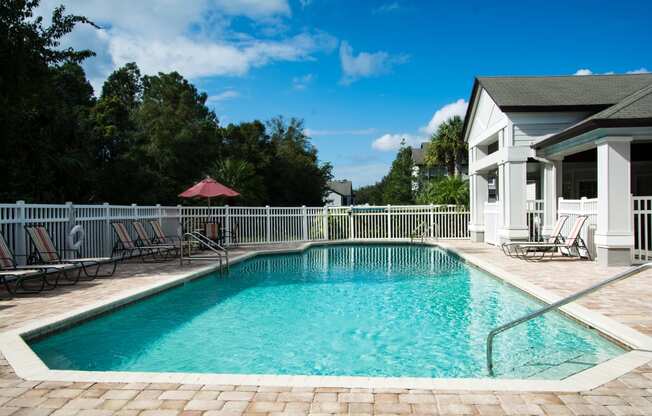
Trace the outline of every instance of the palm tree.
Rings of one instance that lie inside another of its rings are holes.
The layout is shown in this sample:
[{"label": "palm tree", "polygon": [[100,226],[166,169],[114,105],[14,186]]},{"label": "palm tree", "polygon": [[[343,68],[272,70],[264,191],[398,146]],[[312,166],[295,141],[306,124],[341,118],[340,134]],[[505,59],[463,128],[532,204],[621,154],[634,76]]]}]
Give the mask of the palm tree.
[{"label": "palm tree", "polygon": [[432,180],[426,183],[417,196],[417,204],[451,204],[468,207],[469,199],[469,189],[468,182],[459,176],[449,176],[439,179]]},{"label": "palm tree", "polygon": [[434,133],[428,146],[427,147],[425,159],[426,163],[430,168],[439,165],[445,166],[449,176],[453,176],[466,158],[468,148],[462,134],[463,126],[463,121],[459,116],[455,116],[440,125],[436,133]]}]

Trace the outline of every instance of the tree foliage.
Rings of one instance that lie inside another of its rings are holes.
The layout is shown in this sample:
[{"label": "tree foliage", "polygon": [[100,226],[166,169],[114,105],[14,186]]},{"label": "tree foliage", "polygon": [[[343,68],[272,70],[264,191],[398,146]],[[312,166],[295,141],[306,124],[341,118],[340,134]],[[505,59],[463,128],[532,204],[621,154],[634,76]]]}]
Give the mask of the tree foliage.
[{"label": "tree foliage", "polygon": [[424,183],[417,195],[416,200],[418,204],[447,204],[463,206],[468,206],[469,202],[469,191],[468,182],[459,176],[446,176],[441,178],[431,180]]},{"label": "tree foliage", "polygon": [[207,96],[176,72],[142,76],[136,63],[129,63],[113,72],[103,84],[99,98],[94,98],[93,91],[79,63],[93,55],[92,51],[60,48],[60,40],[78,24],[94,24],[83,16],[65,15],[63,6],[54,10],[51,25],[44,28],[42,18],[33,16],[38,0],[9,0],[0,2],[0,125],[2,131],[0,160],[5,172],[0,192],[0,201],[23,199],[33,202],[74,202],[151,203],[171,204],[180,202],[176,195],[207,174],[215,175],[241,192],[244,197],[231,200],[230,204],[311,205],[321,204],[331,172],[331,165],[320,163],[316,149],[305,134],[302,120],[275,118],[266,124],[258,120],[222,127],[213,111],[206,106]]},{"label": "tree foliage", "polygon": [[399,150],[395,159],[392,164],[388,174],[375,184],[359,188],[355,193],[356,197],[356,203],[360,204],[381,205],[391,204],[398,205],[406,205],[414,203],[414,195],[412,190],[413,180],[413,164],[410,147],[402,146]]},{"label": "tree foliage", "polygon": [[455,175],[462,163],[466,160],[467,156],[468,148],[462,134],[463,128],[463,120],[458,116],[454,116],[441,124],[431,138],[429,145],[427,146],[425,158],[426,164],[430,167],[441,165],[445,166],[449,176]]}]

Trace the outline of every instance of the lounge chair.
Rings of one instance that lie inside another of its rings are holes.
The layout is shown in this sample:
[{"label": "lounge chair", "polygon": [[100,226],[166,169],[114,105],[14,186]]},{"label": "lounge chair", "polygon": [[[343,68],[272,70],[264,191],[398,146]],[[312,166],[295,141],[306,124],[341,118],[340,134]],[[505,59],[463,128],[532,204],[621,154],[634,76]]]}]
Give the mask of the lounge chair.
[{"label": "lounge chair", "polygon": [[141,222],[137,221],[133,221],[132,224],[135,230],[138,237],[135,243],[138,246],[151,247],[155,247],[159,248],[160,252],[166,256],[173,252],[175,256],[179,256],[179,246],[172,244],[168,244],[157,242],[153,242],[149,237],[146,231],[144,226]]},{"label": "lounge chair", "polygon": [[150,223],[155,235],[153,242],[157,244],[174,245],[179,245],[180,239],[176,236],[166,236],[163,230],[159,221],[157,220],[151,220]]},{"label": "lounge chair", "polygon": [[[67,273],[67,270],[70,266],[81,269],[79,272],[83,271],[86,278],[91,280],[97,277],[105,277],[112,276],[115,272],[119,259],[111,257],[98,257],[86,258],[80,257],[79,251],[74,249],[64,249],[60,252],[69,252],[73,253],[78,257],[69,258],[61,254],[56,248],[46,228],[42,226],[27,226],[25,228],[34,249],[28,260],[29,265],[36,264],[51,266],[60,265],[62,272]],[[102,274],[99,273],[103,265],[112,264],[110,272]],[[94,272],[89,272],[89,269],[94,269]]]},{"label": "lounge chair", "polygon": [[[562,235],[561,235],[563,227],[566,222],[568,218],[568,215],[559,215],[554,228],[552,232],[549,236],[544,236],[544,243],[553,244],[559,244],[563,243],[564,239]],[[503,243],[501,247],[505,255],[512,257],[518,257],[518,252],[516,251],[516,247],[529,243],[517,242],[510,242],[508,243]]]},{"label": "lounge chair", "polygon": [[161,250],[161,246],[147,246],[141,243],[137,244],[130,236],[124,223],[119,222],[115,222],[111,224],[118,239],[113,248],[112,252],[112,256],[116,256],[116,253],[120,253],[120,258],[125,259],[125,258],[134,256],[139,257],[141,261],[146,262],[146,257],[151,256],[154,262],[155,261],[167,260],[167,256],[163,256],[163,252]]},{"label": "lounge chair", "polygon": [[[10,296],[16,294],[28,294],[41,292],[45,289],[46,285],[52,288],[57,286],[60,270],[47,266],[24,266],[18,265],[14,254],[10,249],[5,240],[2,234],[0,234],[0,282],[6,289]],[[57,272],[57,277],[54,284],[47,280],[48,273]],[[26,282],[36,280],[40,281],[40,285],[33,288],[26,287]],[[10,283],[14,283],[14,289],[11,288]]]},{"label": "lounge chair", "polygon": [[563,255],[572,257],[575,256],[581,258],[582,254],[581,250],[585,250],[588,260],[592,260],[591,253],[583,239],[581,238],[580,233],[583,226],[588,218],[586,215],[579,215],[576,219],[570,232],[563,242],[554,244],[552,243],[525,243],[517,245],[514,248],[518,254],[519,258],[530,260],[542,260],[548,253],[552,257],[555,253],[559,252]]}]

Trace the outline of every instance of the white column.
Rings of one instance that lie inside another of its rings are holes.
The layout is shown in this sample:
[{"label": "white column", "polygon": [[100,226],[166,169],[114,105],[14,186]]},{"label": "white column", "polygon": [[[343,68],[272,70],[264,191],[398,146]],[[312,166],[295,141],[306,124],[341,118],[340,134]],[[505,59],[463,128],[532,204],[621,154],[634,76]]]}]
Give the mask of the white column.
[{"label": "white column", "polygon": [[527,180],[527,172],[526,161],[513,160],[499,165],[499,184],[501,192],[499,196],[499,204],[502,216],[502,225],[499,234],[501,242],[512,241],[527,240],[529,236],[526,218]]},{"label": "white column", "polygon": [[606,137],[597,142],[598,203],[597,226],[595,240],[599,264],[607,266],[631,265],[634,242],[632,219],[630,166],[631,154],[631,137]]},{"label": "white column", "polygon": [[469,227],[472,242],[483,242],[485,229],[484,218],[484,206],[488,199],[488,181],[486,175],[476,174],[469,175],[470,195],[470,201],[471,219]]},{"label": "white column", "polygon": [[543,180],[542,189],[542,198],[544,202],[544,213],[543,217],[544,221],[542,230],[543,234],[547,236],[551,234],[557,220],[557,200],[561,195],[562,191],[560,187],[561,183],[561,170],[562,160],[556,160],[551,163],[544,163],[542,166],[542,176]]}]

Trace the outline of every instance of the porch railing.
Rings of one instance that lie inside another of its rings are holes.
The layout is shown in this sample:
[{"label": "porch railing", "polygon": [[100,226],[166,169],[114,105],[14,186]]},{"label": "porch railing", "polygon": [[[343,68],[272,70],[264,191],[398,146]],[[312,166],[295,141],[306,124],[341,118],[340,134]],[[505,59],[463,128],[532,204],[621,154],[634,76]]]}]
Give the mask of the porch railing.
[{"label": "porch railing", "polygon": [[540,241],[542,237],[542,231],[544,220],[544,200],[528,200],[526,203],[526,218],[528,229],[529,241]]},{"label": "porch railing", "polygon": [[[24,227],[30,224],[41,224],[47,228],[58,248],[66,248],[68,232],[76,225],[82,225],[87,233],[81,249],[82,256],[109,256],[116,239],[111,226],[111,222],[159,221],[167,235],[179,235],[182,229],[186,231],[202,230],[207,222],[218,222],[229,232],[229,237],[241,244],[263,244],[308,241],[354,239],[409,239],[411,231],[420,224],[425,223],[427,237],[445,239],[469,239],[468,223],[471,217],[468,209],[451,205],[322,207],[231,207],[227,206],[205,207],[117,205],[27,204],[19,201],[13,204],[0,204],[0,231],[20,261],[24,262],[30,250]],[[133,233],[133,227],[127,226],[128,230]],[[148,224],[145,228],[152,232]]]},{"label": "porch railing", "polygon": [[634,250],[633,257],[636,262],[643,262],[652,260],[652,197],[648,196],[636,196],[632,198],[634,237]]}]

